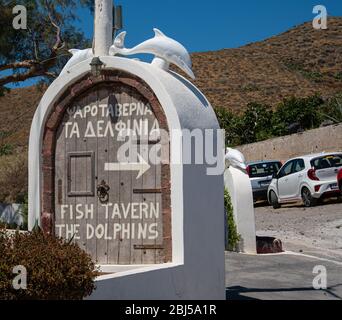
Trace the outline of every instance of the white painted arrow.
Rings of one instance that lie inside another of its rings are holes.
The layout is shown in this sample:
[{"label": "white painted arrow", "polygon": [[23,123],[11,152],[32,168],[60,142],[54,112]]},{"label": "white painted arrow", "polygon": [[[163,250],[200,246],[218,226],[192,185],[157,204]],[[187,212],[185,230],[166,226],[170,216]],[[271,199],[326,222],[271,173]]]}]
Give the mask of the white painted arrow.
[{"label": "white painted arrow", "polygon": [[137,163],[105,163],[105,167],[104,170],[107,171],[139,171],[138,175],[136,179],[139,179],[143,174],[149,170],[151,166],[146,162],[142,156],[138,154],[139,162]]}]

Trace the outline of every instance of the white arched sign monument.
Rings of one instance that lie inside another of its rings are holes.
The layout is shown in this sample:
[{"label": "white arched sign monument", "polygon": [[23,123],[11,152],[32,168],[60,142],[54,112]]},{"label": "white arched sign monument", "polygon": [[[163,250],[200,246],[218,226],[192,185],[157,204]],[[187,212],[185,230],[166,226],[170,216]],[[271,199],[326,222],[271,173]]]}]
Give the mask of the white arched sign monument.
[{"label": "white arched sign monument", "polygon": [[[198,146],[208,151],[207,141],[184,146],[184,137],[178,133],[195,131],[204,134],[206,130],[217,131],[219,127],[213,108],[204,96],[190,81],[169,69],[169,64],[175,64],[192,78],[190,55],[182,45],[155,29],[155,37],[131,49],[124,47],[124,32],[111,44],[112,0],[96,1],[95,26],[95,49],[72,50],[73,56],[60,75],[46,91],[37,109],[32,123],[29,146],[29,229],[38,223],[43,230],[74,241],[92,256],[106,274],[97,279],[97,289],[90,298],[99,299],[225,299],[223,176],[223,152],[221,134],[211,134],[212,142],[218,150],[212,150],[217,156],[216,166],[222,170],[212,175],[213,164],[203,153],[201,161],[186,162],[186,150],[197,150]],[[123,57],[134,53],[149,53],[156,56],[151,64]],[[129,141],[129,157],[123,150],[127,145],[128,129],[133,130],[135,141]],[[163,140],[161,132],[169,134],[170,140]],[[154,162],[159,156],[164,161]]]}]

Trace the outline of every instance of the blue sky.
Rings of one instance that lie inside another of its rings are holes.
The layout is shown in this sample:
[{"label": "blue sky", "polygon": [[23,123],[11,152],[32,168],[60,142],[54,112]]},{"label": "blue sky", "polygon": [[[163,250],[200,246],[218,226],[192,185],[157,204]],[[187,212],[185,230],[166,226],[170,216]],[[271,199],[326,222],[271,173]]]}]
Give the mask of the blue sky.
[{"label": "blue sky", "polygon": [[[157,27],[169,36],[174,38],[180,42],[191,52],[197,52],[239,47],[252,42],[259,41],[283,32],[296,25],[312,20],[315,16],[312,12],[314,5],[325,5],[330,16],[342,16],[342,0],[237,0],[213,0],[209,1],[195,0],[115,0],[116,5],[123,5],[124,19],[124,28],[128,33],[126,39],[126,46],[131,47],[153,36],[153,27]],[[93,19],[88,9],[78,9],[80,20],[77,25],[91,39],[93,32]],[[34,79],[21,84],[20,86],[33,85]]]},{"label": "blue sky", "polygon": [[[294,26],[313,19],[315,15],[312,11],[315,5],[325,5],[330,16],[342,16],[342,0],[336,0],[242,0],[213,0],[209,1],[199,0],[116,0],[115,3],[123,6],[124,14],[124,29],[128,32],[127,39],[127,46],[135,45],[153,35],[152,28],[156,27],[185,45],[190,52],[205,51],[238,47],[248,43],[262,40],[285,31]],[[83,10],[84,18],[80,26],[88,35],[92,34],[93,26],[89,14]]]}]

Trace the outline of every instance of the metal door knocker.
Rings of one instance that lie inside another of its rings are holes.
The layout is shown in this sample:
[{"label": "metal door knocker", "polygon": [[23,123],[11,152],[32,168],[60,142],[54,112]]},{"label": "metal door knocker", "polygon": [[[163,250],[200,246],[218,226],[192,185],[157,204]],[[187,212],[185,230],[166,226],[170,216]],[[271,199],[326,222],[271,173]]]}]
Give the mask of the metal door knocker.
[{"label": "metal door knocker", "polygon": [[110,188],[107,183],[103,180],[102,180],[100,184],[97,187],[97,195],[101,203],[107,203],[109,199],[109,195],[108,192],[110,189]]}]

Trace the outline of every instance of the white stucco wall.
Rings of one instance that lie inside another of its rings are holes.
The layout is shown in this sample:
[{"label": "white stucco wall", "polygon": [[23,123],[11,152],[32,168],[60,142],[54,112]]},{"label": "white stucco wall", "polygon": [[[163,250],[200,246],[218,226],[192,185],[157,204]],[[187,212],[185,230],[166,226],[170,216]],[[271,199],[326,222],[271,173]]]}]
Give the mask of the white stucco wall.
[{"label": "white stucco wall", "polygon": [[[89,299],[225,299],[224,230],[223,175],[207,176],[208,164],[171,164],[172,250],[172,264],[136,267],[127,271],[119,271],[112,275],[99,277],[96,290]],[[180,76],[145,63],[118,57],[100,57],[107,69],[119,69],[133,74],[144,80],[155,93],[165,113],[170,131],[185,129],[218,129],[219,127],[214,111],[203,95],[189,82]],[[90,59],[75,66],[53,82],[41,100],[34,117],[31,129],[29,147],[29,228],[33,227],[40,214],[40,199],[41,189],[40,176],[43,129],[48,114],[54,103],[66,88],[90,71]],[[182,147],[171,135],[170,149],[172,158],[177,157],[183,160]],[[218,151],[218,160],[223,168],[223,142],[221,136],[217,137],[222,147]]]},{"label": "white stucco wall", "polygon": [[225,186],[230,193],[234,216],[235,224],[236,222],[237,232],[241,235],[240,250],[245,253],[252,254],[257,254],[256,241],[255,218],[254,212],[252,188],[250,180],[247,174],[236,168],[231,166],[225,170],[224,177]]}]

